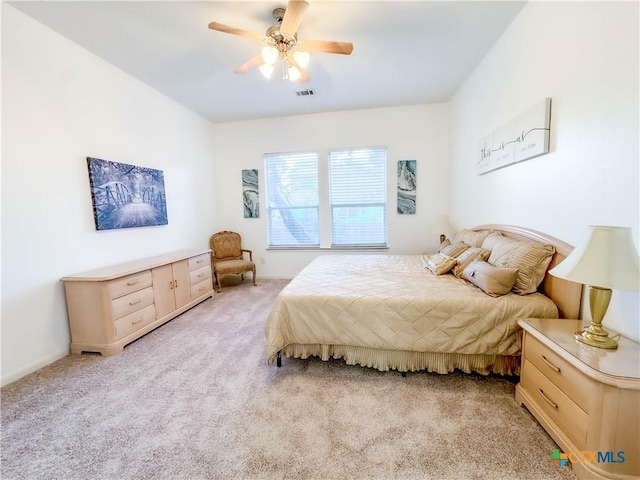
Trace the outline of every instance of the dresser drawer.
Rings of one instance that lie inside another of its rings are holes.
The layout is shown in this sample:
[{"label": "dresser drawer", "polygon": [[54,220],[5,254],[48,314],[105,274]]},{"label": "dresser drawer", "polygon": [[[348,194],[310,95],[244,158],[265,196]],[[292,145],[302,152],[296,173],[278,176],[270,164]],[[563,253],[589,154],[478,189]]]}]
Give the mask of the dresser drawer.
[{"label": "dresser drawer", "polygon": [[552,382],[569,397],[583,410],[588,414],[590,400],[593,396],[593,391],[596,387],[595,382],[584,375],[575,367],[570,364],[557,354],[539,341],[530,335],[527,335],[525,342],[525,359],[529,361]]},{"label": "dresser drawer", "polygon": [[525,359],[520,384],[526,390],[537,405],[581,448],[586,444],[586,434],[588,423],[588,415],[530,362]]},{"label": "dresser drawer", "polygon": [[210,266],[210,255],[208,252],[207,254],[203,254],[189,259],[188,262],[189,267],[189,271],[193,271],[201,268],[205,266]]},{"label": "dresser drawer", "polygon": [[116,299],[112,301],[112,307],[114,319],[118,319],[137,311],[145,307],[153,304],[154,297],[153,288],[149,287],[144,289]]},{"label": "dresser drawer", "polygon": [[137,311],[118,319],[115,323],[116,339],[121,339],[156,320],[156,315],[155,306],[151,304]]},{"label": "dresser drawer", "polygon": [[110,281],[108,287],[111,299],[115,299],[151,286],[152,284],[152,279],[151,270],[145,271]]},{"label": "dresser drawer", "polygon": [[212,282],[210,276],[209,278],[192,286],[190,291],[191,299],[195,299],[203,295],[208,292],[213,290]]},{"label": "dresser drawer", "polygon": [[210,266],[206,266],[190,272],[190,285],[194,285],[203,281],[211,277],[211,270]]}]

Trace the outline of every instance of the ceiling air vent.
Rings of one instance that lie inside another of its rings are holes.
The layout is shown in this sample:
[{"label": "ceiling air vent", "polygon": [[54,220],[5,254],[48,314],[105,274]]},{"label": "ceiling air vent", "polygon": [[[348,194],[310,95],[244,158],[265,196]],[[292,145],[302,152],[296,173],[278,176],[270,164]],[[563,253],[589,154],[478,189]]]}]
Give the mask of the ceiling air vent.
[{"label": "ceiling air vent", "polygon": [[298,96],[310,96],[314,95],[314,91],[308,89],[306,90],[297,91],[296,94]]}]

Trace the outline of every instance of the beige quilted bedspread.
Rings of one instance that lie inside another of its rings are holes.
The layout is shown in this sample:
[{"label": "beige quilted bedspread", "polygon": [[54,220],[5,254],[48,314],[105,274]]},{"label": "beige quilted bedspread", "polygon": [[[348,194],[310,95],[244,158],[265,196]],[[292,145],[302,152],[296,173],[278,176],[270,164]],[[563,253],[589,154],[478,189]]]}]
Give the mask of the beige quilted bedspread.
[{"label": "beige quilted bedspread", "polygon": [[318,257],[284,288],[275,301],[265,326],[268,363],[272,363],[281,349],[290,344],[313,344],[359,346],[380,349],[451,353],[514,355],[519,354],[521,345],[517,319],[528,317],[557,318],[558,312],[554,303],[542,294],[537,293],[521,296],[512,293],[498,298],[491,297],[469,283],[452,275],[435,276],[425,269],[423,256],[395,255],[330,255]]}]

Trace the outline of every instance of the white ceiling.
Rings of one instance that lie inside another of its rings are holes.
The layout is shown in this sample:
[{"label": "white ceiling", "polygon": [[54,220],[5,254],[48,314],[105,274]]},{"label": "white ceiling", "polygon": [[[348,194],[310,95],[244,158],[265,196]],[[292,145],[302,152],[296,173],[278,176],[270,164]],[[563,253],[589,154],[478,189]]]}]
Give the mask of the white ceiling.
[{"label": "white ceiling", "polygon": [[[286,0],[257,2],[237,1],[192,2],[188,1],[80,1],[8,2],[13,6],[138,79],[212,121],[217,122],[298,114],[448,101],[519,12],[525,2],[491,1],[339,1],[309,0],[310,6],[298,30],[298,38],[353,42],[353,55],[312,54],[309,70],[311,80],[303,84],[290,82],[275,74],[267,81],[256,68],[244,75],[233,74],[235,69],[260,52],[261,45],[258,41],[210,30],[206,26],[212,21],[263,34],[275,21],[272,15],[273,8],[286,6]],[[313,89],[314,96],[297,96],[295,91]]]}]

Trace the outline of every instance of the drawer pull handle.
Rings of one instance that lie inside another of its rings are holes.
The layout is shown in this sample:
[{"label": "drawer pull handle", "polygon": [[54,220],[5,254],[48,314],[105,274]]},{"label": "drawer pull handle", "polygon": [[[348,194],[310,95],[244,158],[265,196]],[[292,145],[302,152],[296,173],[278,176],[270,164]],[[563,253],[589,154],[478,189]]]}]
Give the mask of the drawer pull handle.
[{"label": "drawer pull handle", "polygon": [[202,263],[203,261],[203,259],[199,259],[195,262],[198,263]]},{"label": "drawer pull handle", "polygon": [[131,286],[136,284],[140,282],[140,280],[138,279],[134,279],[136,280],[131,280],[127,282],[127,286]]},{"label": "drawer pull handle", "polygon": [[178,288],[178,284],[177,280],[174,280],[174,287],[177,288]]},{"label": "drawer pull handle", "polygon": [[542,360],[551,368],[558,373],[562,372],[560,371],[562,370],[558,367],[554,365],[543,355],[541,355]]},{"label": "drawer pull handle", "polygon": [[170,289],[173,289],[174,288],[173,284],[174,285],[173,281],[170,281]]},{"label": "drawer pull handle", "polygon": [[538,389],[538,390],[541,395],[549,405],[553,407],[554,409],[558,409],[558,404],[554,402],[546,396],[542,389]]},{"label": "drawer pull handle", "polygon": [[141,302],[142,300],[142,298],[139,298],[135,300],[129,302],[129,305],[134,305]]},{"label": "drawer pull handle", "polygon": [[205,276],[205,274],[203,273],[199,274],[198,273],[198,278],[201,278]]},{"label": "drawer pull handle", "polygon": [[140,318],[136,320],[132,320],[131,324],[134,325],[142,321],[143,319],[143,317],[140,317]]}]

